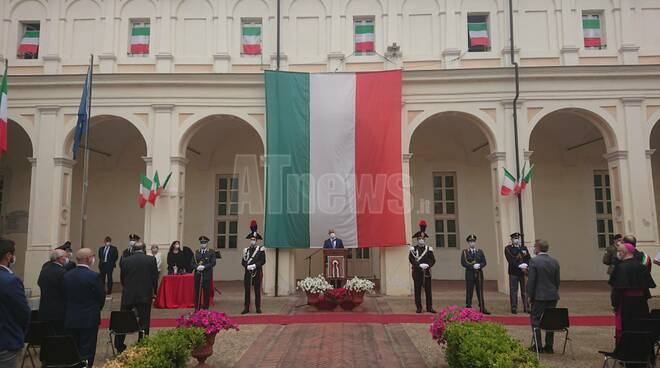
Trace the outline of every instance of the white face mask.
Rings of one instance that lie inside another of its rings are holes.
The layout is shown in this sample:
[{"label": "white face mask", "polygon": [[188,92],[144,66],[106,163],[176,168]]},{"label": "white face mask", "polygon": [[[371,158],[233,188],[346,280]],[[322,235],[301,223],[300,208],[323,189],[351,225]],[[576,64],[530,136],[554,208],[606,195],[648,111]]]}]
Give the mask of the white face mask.
[{"label": "white face mask", "polygon": [[110,246],[112,244],[110,242],[106,242],[105,244],[106,246]]},{"label": "white face mask", "polygon": [[174,249],[179,249],[180,248],[180,244],[176,243],[178,244],[174,244]]},{"label": "white face mask", "polygon": [[515,238],[514,240],[513,238],[513,244],[517,246],[519,246],[521,244],[521,240],[519,238]]},{"label": "white face mask", "polygon": [[130,242],[129,240],[129,246],[131,246],[131,247],[135,245],[136,241],[131,240]]},{"label": "white face mask", "polygon": [[203,243],[205,242],[201,243],[200,244],[200,245],[202,249],[206,249],[208,245],[208,243]]},{"label": "white face mask", "polygon": [[63,264],[65,265],[69,263],[70,261],[70,259],[66,257],[64,258],[64,262]]},{"label": "white face mask", "polygon": [[153,249],[151,250],[152,254],[157,254],[158,253],[158,249]]},{"label": "white face mask", "polygon": [[335,239],[336,238],[336,234],[334,233],[330,233],[330,237],[331,239]]},{"label": "white face mask", "polygon": [[476,244],[475,242],[468,242],[469,247],[473,249],[474,247],[475,249]]},{"label": "white face mask", "polygon": [[418,245],[420,246],[424,246],[425,245],[425,241],[423,239],[419,239],[418,241]]},{"label": "white face mask", "polygon": [[251,246],[255,246],[256,245],[256,241],[255,240],[251,240],[250,243]]}]

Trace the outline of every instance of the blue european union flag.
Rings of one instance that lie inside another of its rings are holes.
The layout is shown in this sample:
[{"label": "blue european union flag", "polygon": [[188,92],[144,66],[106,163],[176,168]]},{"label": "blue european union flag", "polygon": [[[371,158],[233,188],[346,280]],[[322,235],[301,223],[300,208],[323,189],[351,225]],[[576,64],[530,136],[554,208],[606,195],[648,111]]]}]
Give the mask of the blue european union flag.
[{"label": "blue european union flag", "polygon": [[85,81],[84,86],[78,113],[78,117],[76,127],[73,146],[72,151],[73,155],[73,159],[76,159],[77,153],[81,143],[83,136],[88,128],[89,120],[88,112],[89,102],[89,95],[91,87],[91,77],[92,69],[90,65]]}]

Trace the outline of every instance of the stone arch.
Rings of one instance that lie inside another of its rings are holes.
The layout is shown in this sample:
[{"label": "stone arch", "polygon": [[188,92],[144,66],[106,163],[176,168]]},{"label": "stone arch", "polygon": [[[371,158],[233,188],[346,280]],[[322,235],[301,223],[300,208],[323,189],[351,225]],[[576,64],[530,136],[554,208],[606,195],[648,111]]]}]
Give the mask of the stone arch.
[{"label": "stone arch", "polygon": [[85,2],[89,2],[93,4],[97,7],[99,14],[102,12],[102,7],[100,3],[98,1],[94,0],[74,0],[66,6],[65,11],[65,15],[66,13],[68,18],[68,14],[72,7],[79,3]]},{"label": "stone arch", "polygon": [[652,114],[648,120],[646,125],[648,128],[646,143],[649,144],[648,148],[650,147],[650,143],[651,135],[656,126],[660,126],[660,114],[660,109]]},{"label": "stone arch", "polygon": [[[112,114],[104,114],[102,113],[93,115],[90,120],[90,126],[92,127],[97,124],[102,122],[106,119],[111,118],[117,118],[125,121],[137,131],[139,136],[144,144],[146,149],[146,155],[149,156],[151,151],[151,147],[150,142],[147,138],[147,127],[142,124],[136,123],[132,116],[126,113],[117,113],[113,112]],[[71,149],[73,144],[77,118],[73,118],[71,122],[66,122],[66,134],[64,140],[61,145],[62,153],[63,157],[72,157]]]},{"label": "stone arch", "polygon": [[527,147],[529,147],[532,135],[537,126],[543,119],[551,114],[558,112],[572,112],[593,124],[602,135],[608,151],[616,150],[618,146],[618,141],[615,129],[615,118],[605,111],[599,108],[593,107],[559,106],[557,107],[545,107],[530,120],[529,125],[529,133],[527,137]]},{"label": "stone arch", "polygon": [[262,3],[266,7],[267,11],[267,15],[271,13],[271,8],[268,2],[263,0],[235,0],[231,7],[231,12],[228,14],[233,14],[231,15],[235,16],[237,8],[238,8],[239,4],[244,3],[248,1],[254,1]]},{"label": "stone arch", "polygon": [[257,121],[257,119],[247,114],[232,112],[228,113],[216,112],[205,112],[201,113],[197,113],[191,116],[183,122],[175,152],[182,157],[186,157],[186,148],[193,136],[204,126],[207,119],[213,116],[222,116],[239,120],[253,129],[258,134],[265,151],[266,143],[266,138],[264,126]]},{"label": "stone arch", "polygon": [[[178,16],[178,14],[182,5],[186,2],[189,1],[195,1],[193,0],[179,0],[175,7],[175,9],[173,13],[174,14]],[[214,15],[215,13],[215,8],[213,4],[213,3],[208,0],[201,0],[201,1],[206,3],[211,9],[213,13]],[[211,15],[208,16],[212,16],[212,13]]]},{"label": "stone arch", "polygon": [[[323,9],[324,13],[322,15],[324,18],[329,13],[328,8],[325,3],[321,0],[313,0],[313,2],[315,2],[321,5]],[[297,3],[301,3],[304,1],[302,0],[292,0],[288,7],[287,8],[287,13],[285,13],[291,15],[291,11]]]},{"label": "stone arch", "polygon": [[402,152],[407,153],[410,151],[410,146],[414,133],[420,125],[429,119],[435,116],[447,114],[456,114],[466,118],[477,126],[487,138],[491,152],[497,152],[499,147],[494,130],[492,128],[494,125],[494,121],[486,114],[480,111],[476,111],[465,109],[459,109],[454,108],[450,109],[438,109],[425,111],[413,119],[413,121],[408,124],[406,135]]},{"label": "stone arch", "polygon": [[34,156],[35,146],[35,141],[34,132],[31,126],[23,119],[18,115],[10,113],[8,115],[8,120],[13,122],[21,128],[25,132],[29,139],[31,145],[31,149]]},{"label": "stone arch", "polygon": [[[343,14],[347,14],[350,6],[355,2],[356,3],[361,1],[359,0],[348,0],[345,5],[344,8]],[[383,0],[375,0],[375,1],[378,5],[380,8],[380,13],[386,12],[385,7],[382,1]]]},{"label": "stone arch", "polygon": [[154,14],[153,15],[155,18],[158,6],[156,2],[153,0],[125,0],[120,6],[118,14],[123,14],[124,10],[129,4],[134,3],[139,1],[143,1],[148,3],[152,5],[153,7]]},{"label": "stone arch", "polygon": [[20,6],[26,3],[34,2],[37,3],[42,6],[42,7],[44,14],[46,13],[47,5],[44,0],[21,0],[16,2],[11,6],[9,10],[10,18],[11,18],[16,9]]}]

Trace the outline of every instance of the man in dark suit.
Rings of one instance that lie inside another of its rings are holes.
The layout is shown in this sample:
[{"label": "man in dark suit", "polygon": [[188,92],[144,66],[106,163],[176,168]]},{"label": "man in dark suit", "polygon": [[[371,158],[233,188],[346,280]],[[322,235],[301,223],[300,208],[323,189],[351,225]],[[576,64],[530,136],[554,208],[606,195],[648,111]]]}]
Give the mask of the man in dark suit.
[{"label": "man in dark suit", "polygon": [[419,224],[420,230],[413,235],[413,239],[417,239],[415,246],[410,247],[409,260],[411,265],[414,288],[414,297],[416,308],[416,313],[422,313],[421,294],[422,287],[424,289],[426,304],[426,310],[430,313],[436,313],[432,306],[431,268],[435,263],[435,259],[432,247],[426,245],[426,240],[428,236],[425,231],[427,226],[425,221],[421,220]]},{"label": "man in dark suit", "polygon": [[113,272],[117,262],[118,258],[118,251],[116,247],[111,243],[111,239],[108,235],[105,238],[105,244],[99,248],[98,254],[99,264],[99,269],[102,282],[105,283],[107,282],[107,293],[108,295],[112,294],[113,278]]},{"label": "man in dark suit", "polygon": [[129,241],[127,249],[125,249],[122,253],[122,259],[131,256],[133,253],[133,246],[142,238],[136,234],[129,234]]},{"label": "man in dark suit", "polygon": [[324,241],[323,248],[328,249],[339,249],[344,248],[342,240],[336,237],[335,230],[330,228],[328,232],[329,238]]},{"label": "man in dark suit", "polygon": [[464,249],[461,256],[461,265],[465,268],[466,290],[466,307],[471,309],[472,305],[473,293],[476,285],[477,297],[481,313],[486,314],[491,314],[486,310],[483,294],[483,284],[484,280],[483,273],[483,269],[487,264],[484,252],[480,249],[476,248],[477,235],[471,234],[466,239],[468,245],[468,249]]},{"label": "man in dark suit", "polygon": [[244,309],[240,314],[248,314],[250,306],[250,294],[251,288],[254,288],[256,313],[261,314],[261,288],[263,276],[263,272],[262,268],[266,261],[265,250],[263,246],[258,246],[257,241],[262,239],[262,236],[257,232],[256,221],[252,220],[251,231],[246,238],[250,240],[250,246],[244,249],[241,263],[244,268]]},{"label": "man in dark suit", "polygon": [[104,306],[106,294],[99,274],[91,270],[95,262],[94,252],[88,248],[82,248],[75,254],[78,264],[76,268],[66,273],[63,277],[63,284],[66,298],[65,321],[65,327],[69,334],[73,337],[82,358],[88,360],[90,368],[93,364],[96,350],[96,344],[101,310]]},{"label": "man in dark suit", "polygon": [[56,249],[50,252],[50,261],[41,271],[38,280],[38,285],[40,288],[39,319],[50,323],[56,333],[59,335],[65,334],[64,324],[66,300],[65,297],[65,291],[63,287],[63,277],[67,270],[63,268],[66,263],[66,252],[60,249]]},{"label": "man in dark suit", "polygon": [[554,332],[546,331],[545,346],[541,348],[541,332],[539,328],[541,318],[545,310],[549,308],[555,308],[559,299],[560,273],[560,266],[556,259],[548,255],[549,245],[547,241],[539,239],[535,241],[534,249],[536,256],[529,261],[529,268],[527,288],[527,292],[531,305],[531,324],[535,334],[535,340],[538,351],[553,354],[553,342]]},{"label": "man in dark suit", "polygon": [[0,367],[17,367],[23,346],[31,312],[27,300],[22,282],[13,272],[10,268],[16,261],[15,253],[16,253],[14,242],[8,239],[0,238]]},{"label": "man in dark suit", "polygon": [[[120,264],[120,279],[122,288],[121,311],[134,311],[137,313],[139,330],[144,330],[146,335],[149,335],[150,314],[152,301],[156,293],[158,284],[158,273],[156,259],[147,255],[144,243],[138,241],[133,247],[133,255],[122,260]],[[124,351],[126,348],[124,335],[118,335],[115,339],[115,347],[120,352]],[[143,337],[140,332],[139,339]]]},{"label": "man in dark suit", "polygon": [[205,236],[199,236],[200,248],[196,251],[191,265],[194,269],[194,286],[195,310],[204,309],[208,309],[210,303],[211,293],[213,290],[212,282],[213,278],[213,269],[216,264],[216,255],[214,250],[208,248],[209,238]]},{"label": "man in dark suit", "polygon": [[505,257],[508,263],[508,270],[511,313],[517,315],[518,291],[519,285],[524,312],[528,313],[528,302],[525,293],[525,280],[528,270],[528,263],[531,257],[527,247],[523,244],[522,235],[517,232],[510,235],[512,243],[505,247]]}]

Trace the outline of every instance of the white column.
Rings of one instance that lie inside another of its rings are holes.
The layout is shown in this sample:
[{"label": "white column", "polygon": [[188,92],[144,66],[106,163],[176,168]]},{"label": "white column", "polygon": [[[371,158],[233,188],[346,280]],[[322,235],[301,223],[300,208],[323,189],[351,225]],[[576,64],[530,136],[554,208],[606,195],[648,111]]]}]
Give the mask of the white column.
[{"label": "white column", "polygon": [[156,58],[156,71],[159,73],[169,73],[173,72],[173,52],[172,54],[173,47],[172,42],[175,30],[173,29],[176,25],[176,17],[171,15],[173,4],[173,2],[165,2],[158,8],[162,10],[159,16],[160,22],[158,30],[160,33],[159,42],[160,40],[158,51],[155,56]]},{"label": "white column", "polygon": [[577,27],[579,21],[577,17],[582,15],[578,15],[575,6],[575,0],[561,0],[561,19],[560,26],[562,37],[560,50],[562,59],[562,65],[575,65],[579,64],[578,43],[578,37],[582,34],[582,30]]},{"label": "white column", "polygon": [[44,62],[44,74],[55,74],[59,73],[61,59],[59,52],[60,39],[66,25],[65,21],[60,21],[59,10],[59,2],[50,1],[47,5],[47,15],[45,23],[41,28],[45,31],[41,33],[46,35],[45,43],[47,44],[47,49],[40,51],[40,55]]},{"label": "white column", "polygon": [[[49,137],[57,137],[57,127],[63,126],[59,106],[40,106],[38,110],[37,125],[39,138],[35,143],[34,156],[31,160],[33,167],[31,179],[29,224],[25,268],[31,272],[26,272],[24,281],[27,288],[37,289],[37,280],[41,266],[47,259],[49,251],[63,242],[68,234],[70,207],[70,189],[72,161],[60,158],[55,158],[57,149]],[[80,246],[74,243],[74,249]]]},{"label": "white column", "polygon": [[621,0],[621,7],[619,12],[621,20],[621,45],[619,49],[624,64],[638,64],[639,60],[639,48],[637,26],[635,23],[637,16],[637,10],[635,6],[636,1],[632,0]]},{"label": "white column", "polygon": [[104,9],[101,18],[101,23],[103,30],[103,38],[101,52],[98,57],[101,73],[113,73],[115,69],[116,56],[114,50],[115,33],[114,32],[114,14],[115,0],[106,1],[103,3]]},{"label": "white column", "polygon": [[170,213],[169,211],[170,227],[172,230],[171,239],[183,239],[184,219],[185,195],[185,170],[189,161],[186,158],[178,156],[174,156],[170,157],[172,177],[164,195],[169,198],[170,204]]},{"label": "white column", "polygon": [[499,191],[504,170],[507,166],[507,152],[494,152],[487,156],[491,164],[491,187],[493,192],[492,196],[493,204],[492,204],[497,247],[496,258],[497,279],[498,291],[508,294],[509,290],[508,285],[508,265],[504,255],[504,248],[509,242],[509,235],[514,232],[518,231],[517,208],[517,203],[515,197],[503,197],[499,195]]}]

